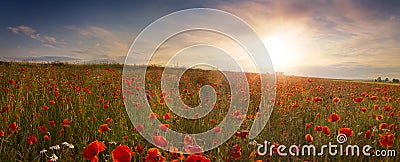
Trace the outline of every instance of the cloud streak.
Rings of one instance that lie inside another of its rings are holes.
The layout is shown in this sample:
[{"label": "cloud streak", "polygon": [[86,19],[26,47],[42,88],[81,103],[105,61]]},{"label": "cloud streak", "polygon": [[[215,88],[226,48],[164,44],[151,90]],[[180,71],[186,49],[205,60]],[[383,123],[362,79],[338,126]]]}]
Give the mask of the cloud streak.
[{"label": "cloud streak", "polygon": [[36,30],[28,26],[22,25],[19,26],[15,27],[10,27],[6,28],[9,29],[12,33],[17,34],[23,34],[30,37],[31,38],[40,41],[44,43],[50,43],[59,44],[63,42],[58,41],[55,37],[43,35],[39,34]]}]

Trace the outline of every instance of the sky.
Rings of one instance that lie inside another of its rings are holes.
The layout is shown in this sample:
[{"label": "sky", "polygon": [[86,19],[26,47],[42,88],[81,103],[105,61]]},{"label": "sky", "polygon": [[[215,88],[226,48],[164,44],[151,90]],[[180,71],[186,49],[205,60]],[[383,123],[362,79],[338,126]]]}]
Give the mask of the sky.
[{"label": "sky", "polygon": [[[156,20],[175,11],[192,8],[212,8],[228,12],[239,17],[252,26],[261,38],[271,58],[275,71],[282,71],[288,75],[351,79],[373,79],[379,77],[400,78],[400,1],[394,0],[379,1],[367,0],[289,0],[237,1],[233,0],[223,1],[148,1],[144,2],[100,0],[94,1],[26,1],[0,1],[0,58],[20,58],[46,56],[59,56],[85,60],[107,59],[123,61],[127,55],[130,45],[144,28]],[[197,32],[193,33],[183,33],[160,47],[158,58],[168,59],[166,53],[176,52],[187,45],[195,44],[197,40],[208,41],[228,50],[236,50],[224,39],[217,39],[216,33]],[[242,29],[231,29],[240,33]],[[215,55],[214,60],[221,60]]]}]

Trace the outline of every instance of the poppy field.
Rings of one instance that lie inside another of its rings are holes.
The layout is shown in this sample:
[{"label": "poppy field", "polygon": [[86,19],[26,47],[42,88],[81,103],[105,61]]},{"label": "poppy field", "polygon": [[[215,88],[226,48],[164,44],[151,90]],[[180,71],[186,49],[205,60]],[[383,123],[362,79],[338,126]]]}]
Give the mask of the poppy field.
[{"label": "poppy field", "polygon": [[[148,120],[157,119],[161,121],[160,132],[154,134],[153,142],[166,150],[161,149],[145,140],[139,133],[145,129],[145,124],[133,125],[127,114],[122,87],[123,82],[128,82],[122,78],[123,65],[107,65],[34,64],[26,63],[0,63],[0,157],[1,161],[143,161],[147,162],[168,161],[279,161],[400,161],[399,156],[331,156],[327,153],[319,156],[280,156],[276,154],[278,145],[301,145],[314,144],[317,148],[330,142],[336,144],[338,134],[345,134],[347,138],[346,144],[372,146],[371,153],[373,155],[375,150],[395,150],[398,155],[400,143],[398,139],[400,109],[400,84],[393,84],[288,76],[276,76],[276,97],[269,101],[275,103],[271,117],[260,135],[254,139],[248,138],[250,128],[254,119],[261,114],[257,113],[260,97],[259,79],[256,74],[247,74],[250,90],[250,102],[248,114],[235,113],[229,115],[230,94],[229,85],[220,72],[194,69],[188,71],[181,77],[179,87],[180,97],[185,104],[191,107],[197,106],[200,102],[198,92],[203,85],[212,85],[218,97],[210,113],[202,118],[195,120],[182,118],[170,111],[165,103],[169,96],[160,90],[160,78],[164,69],[159,67],[149,67],[146,76],[146,86],[147,99],[154,113],[147,115]],[[212,129],[215,134],[224,133],[224,128],[214,127],[228,115],[244,120],[238,131],[228,140],[215,149],[201,153],[191,154],[202,148],[194,143],[189,135],[183,142],[184,149],[177,148],[164,138],[163,134],[171,129],[183,133],[200,133]],[[274,154],[258,155],[257,150],[258,144],[262,144],[266,140],[272,143]]]}]

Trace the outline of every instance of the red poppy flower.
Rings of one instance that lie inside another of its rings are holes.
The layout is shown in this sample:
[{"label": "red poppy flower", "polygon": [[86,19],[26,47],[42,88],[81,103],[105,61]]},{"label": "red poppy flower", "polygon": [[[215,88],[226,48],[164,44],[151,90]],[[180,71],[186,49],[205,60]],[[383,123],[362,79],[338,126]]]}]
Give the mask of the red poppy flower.
[{"label": "red poppy flower", "polygon": [[184,148],[187,154],[198,154],[203,152],[203,150],[200,146],[196,145],[185,145]]},{"label": "red poppy flower", "polygon": [[63,121],[62,125],[64,126],[62,127],[69,127],[71,122],[70,122],[69,118],[65,118]]},{"label": "red poppy flower", "polygon": [[158,115],[155,113],[151,113],[148,118],[150,119],[154,119],[158,118]]},{"label": "red poppy flower", "polygon": [[377,98],[377,96],[371,96],[370,100],[371,99],[372,100],[376,100]]},{"label": "red poppy flower", "polygon": [[38,142],[37,138],[33,135],[29,136],[27,139],[27,143],[30,145],[32,145]]},{"label": "red poppy flower", "polygon": [[101,133],[111,130],[108,126],[108,124],[104,124],[100,125],[100,127],[98,128],[98,132]]},{"label": "red poppy flower", "polygon": [[163,117],[164,120],[168,120],[169,119],[173,117],[169,114],[171,113],[166,113]]},{"label": "red poppy flower", "polygon": [[322,131],[322,126],[315,126],[314,129],[316,131]]},{"label": "red poppy flower", "polygon": [[140,144],[136,146],[135,147],[135,151],[139,153],[140,154],[144,152],[144,147]]},{"label": "red poppy flower", "polygon": [[9,131],[13,132],[17,132],[19,129],[19,128],[16,124],[16,122],[14,122],[8,125],[8,127]]},{"label": "red poppy flower", "polygon": [[54,121],[49,121],[49,124],[53,127],[57,126],[56,125]]},{"label": "red poppy flower", "polygon": [[337,98],[335,98],[332,100],[336,103],[340,101],[340,99],[336,97]]},{"label": "red poppy flower", "polygon": [[145,158],[145,162],[163,162],[167,159],[161,155],[160,151],[156,148],[150,148],[148,151],[147,156]]},{"label": "red poppy flower", "polygon": [[0,130],[0,135],[2,138],[5,134],[3,130]]},{"label": "red poppy flower", "polygon": [[246,138],[247,135],[249,135],[249,131],[245,130],[242,131],[238,132],[235,133],[236,138],[237,137],[239,137],[243,139]]},{"label": "red poppy flower", "polygon": [[231,157],[235,160],[238,160],[241,156],[242,154],[240,145],[236,144],[238,145],[236,145],[232,147],[231,146],[230,153],[231,151],[230,156]]},{"label": "red poppy flower", "polygon": [[221,132],[222,130],[222,128],[218,127],[216,127],[212,130],[214,130],[214,134],[217,134]]},{"label": "red poppy flower", "polygon": [[396,125],[392,124],[389,125],[389,130],[394,131],[396,131],[397,127]]},{"label": "red poppy flower", "polygon": [[160,124],[159,128],[164,132],[168,131],[169,127],[169,124]]},{"label": "red poppy flower", "polygon": [[364,136],[365,139],[370,139],[373,135],[374,137],[374,133],[373,131],[372,134],[370,130],[367,130]]},{"label": "red poppy flower", "polygon": [[313,136],[310,134],[306,134],[305,137],[306,141],[310,143],[313,142]]},{"label": "red poppy flower", "polygon": [[165,147],[170,143],[162,136],[153,136],[153,141],[155,144],[156,145],[162,147],[166,148]]},{"label": "red poppy flower", "polygon": [[364,101],[364,98],[360,97],[356,97],[358,98],[354,98],[353,101],[358,103]]},{"label": "red poppy flower", "polygon": [[341,128],[338,132],[338,134],[343,134],[347,136],[347,137],[351,137],[353,134],[354,133],[351,128]]},{"label": "red poppy flower", "polygon": [[112,118],[106,118],[106,124],[111,124],[112,122]]},{"label": "red poppy flower", "polygon": [[319,102],[323,100],[321,97],[314,97],[313,100],[315,102]]},{"label": "red poppy flower", "polygon": [[112,152],[112,158],[114,162],[130,162],[133,154],[135,153],[133,152],[132,152],[128,146],[124,145],[119,145],[121,146],[117,146]]},{"label": "red poppy flower", "polygon": [[200,155],[196,155],[192,154],[188,156],[185,160],[185,162],[211,162],[209,161],[211,160],[206,157]]},{"label": "red poppy flower", "polygon": [[395,139],[394,134],[392,134],[388,132],[387,131],[384,135],[380,134],[379,135],[381,138],[380,142],[379,140],[380,145],[386,148],[388,148],[392,147],[393,143]]},{"label": "red poppy flower", "polygon": [[47,132],[47,128],[43,125],[41,126],[39,126],[38,130],[42,133],[46,133]]},{"label": "red poppy flower", "polygon": [[192,145],[194,142],[193,138],[190,136],[186,135],[184,138],[184,145]]},{"label": "red poppy flower", "polygon": [[322,130],[324,133],[325,134],[329,136],[330,135],[330,131],[329,127],[325,126],[324,127],[323,125]]},{"label": "red poppy flower", "polygon": [[171,146],[169,149],[170,157],[178,162],[178,158],[180,160],[183,160],[185,157],[182,152],[178,150],[178,148]]},{"label": "red poppy flower", "polygon": [[306,123],[306,128],[310,128],[313,124],[312,122],[310,123]]},{"label": "red poppy flower", "polygon": [[135,126],[135,130],[139,132],[141,132],[145,129],[144,128],[142,124],[138,124]]},{"label": "red poppy flower", "polygon": [[381,123],[379,126],[380,131],[382,129],[388,128],[386,127],[389,126],[385,123]]},{"label": "red poppy flower", "polygon": [[383,115],[376,115],[375,118],[378,122],[379,121],[383,119],[384,118]]},{"label": "red poppy flower", "polygon": [[91,143],[84,149],[82,153],[84,158],[87,160],[94,161],[98,161],[98,159],[97,155],[101,152],[105,150],[106,148],[105,144],[96,140]]},{"label": "red poppy flower", "polygon": [[328,120],[328,122],[336,122],[340,120],[340,116],[338,114],[332,113],[334,114],[329,115]]},{"label": "red poppy flower", "polygon": [[48,135],[44,135],[43,138],[43,139],[48,140],[50,140],[50,137]]},{"label": "red poppy flower", "polygon": [[363,107],[362,106],[361,111],[366,112],[367,108]]}]

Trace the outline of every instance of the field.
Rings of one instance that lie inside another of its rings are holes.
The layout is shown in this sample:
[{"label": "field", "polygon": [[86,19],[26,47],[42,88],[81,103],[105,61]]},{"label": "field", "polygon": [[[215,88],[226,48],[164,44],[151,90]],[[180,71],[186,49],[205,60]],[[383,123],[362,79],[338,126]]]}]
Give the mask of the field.
[{"label": "field", "polygon": [[[0,134],[0,161],[97,161],[129,161],[187,161],[206,160],[215,161],[307,161],[400,161],[399,156],[388,157],[346,156],[330,156],[327,149],[324,155],[317,156],[278,156],[276,147],[272,150],[273,154],[257,155],[257,143],[261,144],[266,140],[275,146],[284,145],[294,145],[301,146],[311,144],[318,148],[330,142],[337,144],[337,134],[347,134],[347,142],[342,145],[372,145],[371,156],[375,150],[394,150],[399,154],[400,143],[398,139],[400,109],[400,84],[380,84],[289,76],[277,76],[276,97],[270,102],[275,102],[274,110],[266,126],[260,135],[254,139],[248,139],[247,131],[257,115],[256,110],[260,101],[259,94],[259,81],[254,74],[247,74],[251,91],[249,113],[237,115],[245,120],[236,134],[216,149],[195,155],[172,153],[159,149],[145,140],[138,132],[143,130],[143,125],[133,125],[129,119],[123,99],[122,82],[122,65],[84,65],[50,64],[0,63],[0,107],[1,111]],[[198,90],[203,85],[211,85],[218,94],[214,109],[206,116],[198,120],[183,119],[168,110],[164,100],[168,98],[160,90],[159,80],[163,69],[158,67],[150,67],[146,79],[146,88],[150,104],[154,113],[150,118],[157,118],[164,124],[161,129],[165,131],[169,129],[186,133],[199,133],[212,129],[226,116],[230,101],[230,93],[229,88],[221,73],[213,71],[197,70],[188,70],[180,81],[181,99],[189,106],[193,107],[199,104]],[[223,128],[213,130],[217,133],[224,132]],[[179,151],[190,153],[188,149]],[[177,149],[167,145],[168,149]]]}]

